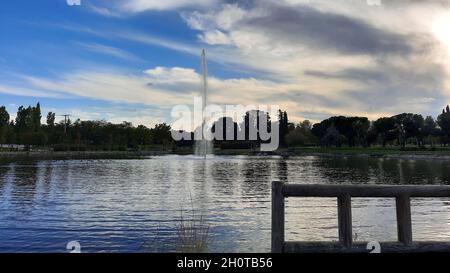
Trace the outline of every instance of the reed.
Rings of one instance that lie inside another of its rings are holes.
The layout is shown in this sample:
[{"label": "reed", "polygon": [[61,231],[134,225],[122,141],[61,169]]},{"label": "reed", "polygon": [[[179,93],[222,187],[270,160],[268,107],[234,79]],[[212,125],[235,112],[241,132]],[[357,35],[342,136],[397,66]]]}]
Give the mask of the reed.
[{"label": "reed", "polygon": [[180,219],[177,228],[178,240],[177,251],[183,253],[202,253],[207,251],[208,246],[210,242],[210,226],[202,212],[197,216],[194,209],[187,219],[185,216],[182,209]]}]

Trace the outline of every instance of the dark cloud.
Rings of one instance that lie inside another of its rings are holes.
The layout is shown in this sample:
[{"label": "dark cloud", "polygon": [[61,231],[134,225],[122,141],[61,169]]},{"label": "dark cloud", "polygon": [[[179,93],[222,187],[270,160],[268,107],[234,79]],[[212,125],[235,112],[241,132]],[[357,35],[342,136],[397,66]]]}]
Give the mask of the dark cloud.
[{"label": "dark cloud", "polygon": [[347,69],[337,72],[328,72],[313,70],[305,70],[304,75],[316,77],[326,79],[345,79],[354,80],[367,83],[370,82],[380,82],[388,80],[388,75],[382,71],[363,69],[358,69]]},{"label": "dark cloud", "polygon": [[323,106],[328,107],[331,109],[338,107],[344,107],[348,106],[348,102],[341,98],[335,99],[329,96],[319,94],[315,94],[307,91],[301,90],[292,90],[288,93],[270,95],[264,98],[264,100],[272,102],[285,101],[297,102],[301,106],[302,104],[307,105],[315,105],[323,107]]},{"label": "dark cloud", "polygon": [[316,121],[320,121],[326,119],[330,117],[330,114],[328,113],[321,113],[309,111],[300,111],[298,112],[294,112],[292,113],[296,116],[308,117],[306,118],[312,120]]},{"label": "dark cloud", "polygon": [[[448,0],[391,0],[385,1],[387,0],[381,0],[383,5],[388,6],[401,6],[419,4],[431,4],[440,5],[444,7],[448,7],[450,3],[450,1]],[[361,0],[364,1],[366,0]]]},{"label": "dark cloud", "polygon": [[194,84],[190,82],[184,82],[180,80],[181,81],[176,81],[172,83],[156,83],[150,82],[145,85],[150,89],[148,90],[158,89],[163,90],[167,93],[176,94],[187,94],[185,93],[190,92],[193,90],[200,90],[201,87],[200,82],[200,80],[198,84]]},{"label": "dark cloud", "polygon": [[407,68],[402,68],[387,65],[380,68],[377,72],[372,70],[355,72],[351,70],[344,71],[336,74],[344,75],[349,79],[356,79],[367,82],[370,82],[365,89],[360,90],[342,91],[343,98],[348,97],[359,103],[358,104],[367,106],[367,112],[381,111],[397,113],[406,112],[420,112],[427,108],[427,114],[435,116],[447,101],[444,88],[445,70],[442,66],[434,64],[428,64],[424,63],[423,67],[417,68],[413,67]]},{"label": "dark cloud", "polygon": [[324,79],[339,79],[357,81],[369,84],[377,84],[385,86],[397,86],[401,85],[406,87],[409,86],[426,86],[433,89],[442,89],[444,80],[446,76],[445,66],[438,64],[422,62],[420,67],[416,67],[412,64],[408,67],[396,65],[390,63],[383,60],[379,62],[375,68],[367,69],[354,68],[346,69],[334,72],[330,72],[314,70],[305,70],[304,75],[316,77]]},{"label": "dark cloud", "polygon": [[346,54],[400,54],[404,55],[408,54],[412,51],[412,47],[408,43],[408,36],[378,29],[362,20],[337,14],[322,12],[310,7],[304,6],[298,6],[294,8],[280,5],[264,5],[268,12],[266,16],[247,19],[241,22],[241,28],[260,31],[273,39],[274,43],[280,42],[308,46],[312,48],[331,50]]},{"label": "dark cloud", "polygon": [[[307,92],[296,91],[291,93],[286,96],[287,100],[299,102],[300,107],[302,102],[311,105],[318,105],[332,108],[351,109],[360,111],[362,115],[370,115],[370,113],[390,112],[394,114],[405,112],[415,112],[435,116],[439,113],[440,109],[445,106],[447,101],[444,86],[444,81],[446,73],[445,68],[440,65],[431,63],[422,63],[421,67],[395,65],[382,62],[377,67],[370,69],[346,69],[334,72],[329,72],[313,70],[307,70],[303,73],[308,76],[317,77],[324,81],[331,79],[340,79],[348,81],[355,81],[364,83],[364,87],[353,90],[339,90],[339,97],[335,99],[329,97],[318,95],[313,95]],[[316,119],[324,115],[321,113],[301,112],[300,114],[309,118]]]}]

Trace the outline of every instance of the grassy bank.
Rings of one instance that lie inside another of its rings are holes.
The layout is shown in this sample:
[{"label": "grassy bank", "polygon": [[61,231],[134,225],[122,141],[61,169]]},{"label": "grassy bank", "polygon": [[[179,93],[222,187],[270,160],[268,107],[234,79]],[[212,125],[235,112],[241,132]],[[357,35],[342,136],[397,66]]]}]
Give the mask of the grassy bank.
[{"label": "grassy bank", "polygon": [[406,155],[415,156],[424,156],[428,155],[433,156],[450,156],[450,147],[435,147],[433,148],[429,147],[423,148],[411,147],[407,147],[403,149],[399,147],[395,146],[390,146],[388,147],[369,147],[365,148],[361,147],[333,147],[329,148],[321,147],[294,147],[288,149],[288,154],[302,155],[313,154],[323,154],[346,155],[357,155],[380,156]]},{"label": "grassy bank", "polygon": [[16,151],[12,152],[0,152],[0,160],[35,160],[57,159],[61,160],[80,159],[137,159],[144,158],[150,156],[160,155],[164,155],[170,153],[167,151],[67,151],[63,152],[47,151],[32,151],[28,152],[22,151]]},{"label": "grassy bank", "polygon": [[[272,152],[260,152],[257,148],[256,150],[248,149],[215,149],[214,154],[217,155],[271,155],[294,156],[320,155],[351,156],[393,157],[414,158],[450,158],[450,147],[429,147],[425,148],[409,147],[402,149],[396,146],[391,146],[387,147],[333,147],[329,148],[321,147],[291,147],[287,149],[282,149]],[[53,151],[49,150],[29,151],[0,151],[0,159],[6,160],[9,159],[19,160],[32,159],[137,159],[152,156],[172,154],[184,155],[188,155],[193,153],[192,149],[154,149],[156,150],[134,151]]]}]

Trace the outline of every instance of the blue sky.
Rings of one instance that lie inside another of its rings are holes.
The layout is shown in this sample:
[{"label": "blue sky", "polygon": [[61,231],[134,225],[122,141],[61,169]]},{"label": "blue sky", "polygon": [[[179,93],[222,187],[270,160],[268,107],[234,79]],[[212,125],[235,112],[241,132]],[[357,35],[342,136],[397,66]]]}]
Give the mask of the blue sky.
[{"label": "blue sky", "polygon": [[276,104],[290,113],[291,120],[298,121],[305,119],[316,121],[332,115],[363,115],[371,118],[403,112],[414,112],[436,116],[448,102],[450,35],[449,6],[441,1],[422,3],[407,1],[371,6],[364,0],[332,1],[283,0],[275,1],[169,0],[165,1],[143,0],[81,0],[80,6],[69,6],[65,0],[51,0],[35,1],[3,1],[0,13],[0,100],[13,117],[18,106],[41,103],[44,112],[53,111],[59,114],[71,114],[73,119],[103,119],[114,122],[126,120],[150,126],[158,122],[171,122],[170,111],[175,104],[192,104],[192,98],[200,92],[199,68],[201,48],[207,48],[211,102],[223,104]]}]

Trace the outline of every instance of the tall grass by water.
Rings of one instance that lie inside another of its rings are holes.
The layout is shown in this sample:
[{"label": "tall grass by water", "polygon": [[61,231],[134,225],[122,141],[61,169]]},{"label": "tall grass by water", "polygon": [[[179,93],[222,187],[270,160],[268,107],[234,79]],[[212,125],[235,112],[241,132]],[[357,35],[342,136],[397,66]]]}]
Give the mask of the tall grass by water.
[{"label": "tall grass by water", "polygon": [[194,209],[186,218],[183,214],[183,211],[181,211],[181,216],[177,228],[178,241],[177,250],[178,252],[187,253],[201,253],[206,252],[211,239],[210,236],[210,226],[203,214],[197,215]]}]

